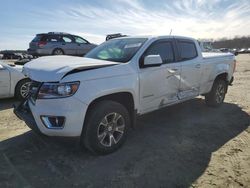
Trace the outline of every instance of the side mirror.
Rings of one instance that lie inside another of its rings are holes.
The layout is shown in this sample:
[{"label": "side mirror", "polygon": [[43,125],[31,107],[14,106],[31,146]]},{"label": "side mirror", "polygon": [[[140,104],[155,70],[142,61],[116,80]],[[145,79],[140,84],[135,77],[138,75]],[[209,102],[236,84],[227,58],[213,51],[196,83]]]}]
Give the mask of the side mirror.
[{"label": "side mirror", "polygon": [[150,67],[161,66],[163,62],[160,56],[161,55],[149,55],[145,57],[144,60],[144,67]]},{"label": "side mirror", "polygon": [[0,70],[4,70],[5,69],[0,63]]}]

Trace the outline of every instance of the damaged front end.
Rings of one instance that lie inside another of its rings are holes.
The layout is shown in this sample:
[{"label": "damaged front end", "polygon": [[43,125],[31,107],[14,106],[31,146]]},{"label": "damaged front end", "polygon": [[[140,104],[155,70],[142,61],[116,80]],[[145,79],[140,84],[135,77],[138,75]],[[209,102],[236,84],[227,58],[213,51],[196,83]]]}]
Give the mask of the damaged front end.
[{"label": "damaged front end", "polygon": [[28,103],[28,99],[23,100],[20,104],[16,106],[14,104],[14,109],[13,111],[16,116],[20,119],[24,121],[28,127],[34,131],[39,134],[42,134],[38,127],[37,126],[37,125],[30,109]]}]

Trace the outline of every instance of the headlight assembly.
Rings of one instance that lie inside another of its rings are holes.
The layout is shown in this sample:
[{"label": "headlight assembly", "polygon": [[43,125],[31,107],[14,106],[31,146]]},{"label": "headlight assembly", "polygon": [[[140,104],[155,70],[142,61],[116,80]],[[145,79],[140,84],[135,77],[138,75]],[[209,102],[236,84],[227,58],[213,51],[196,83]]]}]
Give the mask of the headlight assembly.
[{"label": "headlight assembly", "polygon": [[80,82],[68,82],[64,83],[43,83],[40,89],[38,94],[37,99],[45,99],[58,98],[62,98],[71,96],[75,94],[78,89]]}]

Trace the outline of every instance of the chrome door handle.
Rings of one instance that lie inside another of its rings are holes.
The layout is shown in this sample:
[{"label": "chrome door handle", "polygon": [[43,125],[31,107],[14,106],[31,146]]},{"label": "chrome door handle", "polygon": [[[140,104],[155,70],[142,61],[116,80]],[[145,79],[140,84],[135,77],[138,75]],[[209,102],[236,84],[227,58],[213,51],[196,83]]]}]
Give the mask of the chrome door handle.
[{"label": "chrome door handle", "polygon": [[196,64],[195,67],[196,68],[200,68],[202,66],[200,64]]}]

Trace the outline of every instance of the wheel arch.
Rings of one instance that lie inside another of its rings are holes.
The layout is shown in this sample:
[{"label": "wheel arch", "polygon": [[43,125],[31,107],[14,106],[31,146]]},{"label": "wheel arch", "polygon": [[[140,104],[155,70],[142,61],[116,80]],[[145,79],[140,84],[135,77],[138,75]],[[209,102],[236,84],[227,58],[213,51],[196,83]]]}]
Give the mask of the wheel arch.
[{"label": "wheel arch", "polygon": [[[213,83],[218,80],[224,80],[228,86],[229,82],[229,80],[228,80],[229,78],[229,74],[226,72],[222,72],[218,74],[215,78]],[[226,88],[226,92],[227,94],[228,87]]]},{"label": "wheel arch", "polygon": [[227,84],[229,84],[229,76],[228,72],[224,71],[221,71],[216,74],[210,77],[208,84],[206,86],[206,90],[205,88],[201,95],[205,95],[210,92],[212,88],[214,83],[219,79],[221,79],[225,81],[226,81]]},{"label": "wheel arch", "polygon": [[98,102],[106,100],[109,100],[117,102],[123,105],[128,111],[131,118],[131,123],[132,127],[135,123],[135,120],[137,111],[135,108],[135,103],[133,95],[131,92],[119,92],[115,93],[109,94],[101,96],[100,96],[92,101],[88,106],[85,117],[84,122],[85,125],[86,119],[88,118],[88,114],[92,111],[91,110]]},{"label": "wheel arch", "polygon": [[14,96],[17,96],[17,88],[20,83],[25,80],[30,81],[31,81],[30,78],[24,77],[26,78],[23,78],[16,83],[14,89]]},{"label": "wheel arch", "polygon": [[216,76],[214,81],[220,79],[224,80],[228,82],[229,80],[228,81],[229,77],[229,74],[226,72],[222,72],[218,74],[216,75],[218,76]]}]

